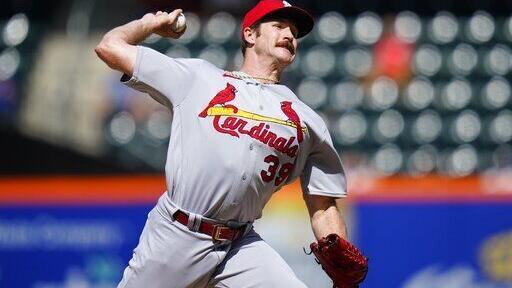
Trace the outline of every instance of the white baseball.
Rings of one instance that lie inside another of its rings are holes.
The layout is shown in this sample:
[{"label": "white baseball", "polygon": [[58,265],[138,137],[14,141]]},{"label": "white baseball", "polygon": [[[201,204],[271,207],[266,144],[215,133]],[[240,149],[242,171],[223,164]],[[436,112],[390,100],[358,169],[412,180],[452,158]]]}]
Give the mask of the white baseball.
[{"label": "white baseball", "polygon": [[173,32],[178,33],[182,32],[186,27],[186,19],[183,13],[180,13],[172,25],[171,28]]}]

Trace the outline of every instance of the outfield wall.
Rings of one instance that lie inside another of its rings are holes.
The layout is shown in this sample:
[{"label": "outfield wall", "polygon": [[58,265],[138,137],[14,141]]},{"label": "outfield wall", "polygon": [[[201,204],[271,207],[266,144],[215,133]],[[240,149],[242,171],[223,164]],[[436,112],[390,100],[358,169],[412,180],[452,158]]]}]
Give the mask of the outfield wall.
[{"label": "outfield wall", "polygon": [[[353,179],[350,197],[343,202],[352,241],[356,242],[371,259],[367,281],[361,287],[396,288],[431,288],[512,287],[512,198],[510,177],[475,177],[456,180],[433,176],[424,178]],[[114,287],[131,255],[149,211],[165,188],[163,176],[104,176],[92,177],[78,176],[72,177],[9,178],[0,179],[0,287]],[[263,218],[256,223],[256,229],[290,264],[299,277],[310,287],[330,287],[328,280],[313,259],[302,251],[313,239],[305,206],[301,197],[299,185],[295,182],[278,191],[264,211]]]}]

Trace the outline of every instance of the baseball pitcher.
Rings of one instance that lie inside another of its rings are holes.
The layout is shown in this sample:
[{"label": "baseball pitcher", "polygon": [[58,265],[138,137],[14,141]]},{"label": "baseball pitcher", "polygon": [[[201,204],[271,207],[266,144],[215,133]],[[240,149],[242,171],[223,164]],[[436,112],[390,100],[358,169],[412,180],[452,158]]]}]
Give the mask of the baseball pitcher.
[{"label": "baseball pitcher", "polygon": [[261,217],[262,209],[275,191],[299,177],[305,201],[310,214],[312,230],[318,242],[311,243],[311,250],[336,287],[356,287],[365,278],[368,260],[347,240],[345,223],[334,199],[346,197],[346,180],[341,161],[334,147],[326,125],[315,112],[299,100],[293,92],[279,82],[283,70],[293,62],[297,53],[297,40],[310,32],[315,24],[312,16],[304,10],[281,0],[263,0],[245,14],[240,32],[244,61],[240,71],[225,71],[202,59],[174,59],[139,44],[152,33],[171,38],[179,38],[185,31],[180,9],[167,13],[146,14],[142,18],[113,29],[106,34],[96,48],[96,53],[110,67],[124,73],[121,81],[132,88],[146,93],[168,108],[172,114],[171,131],[165,171],[167,189],[149,215],[138,244],[118,287],[179,287],[233,287],[305,287],[286,263],[257,233],[252,226],[253,221]]}]

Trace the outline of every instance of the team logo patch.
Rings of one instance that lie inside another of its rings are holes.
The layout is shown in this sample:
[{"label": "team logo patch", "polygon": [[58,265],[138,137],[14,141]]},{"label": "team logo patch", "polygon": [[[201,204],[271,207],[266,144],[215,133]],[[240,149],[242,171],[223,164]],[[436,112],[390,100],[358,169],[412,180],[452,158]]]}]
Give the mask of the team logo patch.
[{"label": "team logo patch", "polygon": [[[298,145],[293,145],[295,139],[300,143],[304,140],[304,133],[307,133],[307,127],[301,125],[301,121],[298,115],[292,106],[292,101],[281,101],[281,110],[287,119],[280,119],[246,111],[228,103],[236,98],[237,89],[231,84],[227,83],[226,88],[218,92],[215,96],[199,114],[200,118],[213,117],[213,125],[216,130],[221,133],[230,135],[238,138],[242,135],[246,135],[259,141],[275,149],[292,157],[296,156]],[[288,138],[280,136],[271,130],[271,124],[287,126],[296,130],[296,135]],[[260,123],[252,126],[248,120],[251,120]]]}]

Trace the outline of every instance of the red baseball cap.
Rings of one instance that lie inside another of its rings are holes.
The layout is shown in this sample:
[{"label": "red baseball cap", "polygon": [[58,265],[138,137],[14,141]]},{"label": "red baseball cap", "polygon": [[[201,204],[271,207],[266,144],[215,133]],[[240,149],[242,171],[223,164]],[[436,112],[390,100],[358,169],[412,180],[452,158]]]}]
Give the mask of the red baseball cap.
[{"label": "red baseball cap", "polygon": [[266,16],[271,15],[281,16],[292,21],[298,30],[297,39],[305,36],[313,29],[314,23],[313,17],[306,11],[298,7],[292,5],[286,1],[278,0],[261,0],[258,4],[246,13],[243,20],[241,30],[241,34],[243,39],[243,30],[247,27],[249,27]]}]

